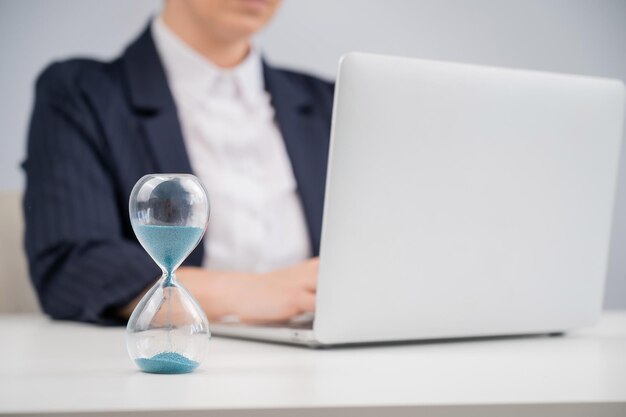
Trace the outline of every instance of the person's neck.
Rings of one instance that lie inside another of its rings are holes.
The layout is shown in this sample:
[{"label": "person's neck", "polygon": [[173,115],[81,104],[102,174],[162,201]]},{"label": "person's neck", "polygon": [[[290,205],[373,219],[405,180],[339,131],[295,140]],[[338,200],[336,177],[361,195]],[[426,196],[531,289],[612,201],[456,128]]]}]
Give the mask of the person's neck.
[{"label": "person's neck", "polygon": [[207,33],[197,28],[192,24],[188,24],[175,13],[169,13],[167,9],[162,12],[161,17],[165,25],[188,45],[202,55],[221,68],[231,68],[236,66],[244,60],[250,49],[250,43],[248,39],[230,40],[220,39],[216,37],[208,36]]}]

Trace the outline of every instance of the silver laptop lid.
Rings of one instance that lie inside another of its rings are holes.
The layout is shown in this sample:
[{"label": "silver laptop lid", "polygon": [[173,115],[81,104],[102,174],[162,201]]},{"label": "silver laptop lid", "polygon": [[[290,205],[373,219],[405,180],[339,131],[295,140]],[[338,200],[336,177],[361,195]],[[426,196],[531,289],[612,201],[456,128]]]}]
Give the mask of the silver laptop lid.
[{"label": "silver laptop lid", "polygon": [[356,53],[342,58],[337,81],[323,227],[315,338],[325,344],[559,331],[592,322],[601,310],[624,110],[624,87],[621,81],[380,56]]}]

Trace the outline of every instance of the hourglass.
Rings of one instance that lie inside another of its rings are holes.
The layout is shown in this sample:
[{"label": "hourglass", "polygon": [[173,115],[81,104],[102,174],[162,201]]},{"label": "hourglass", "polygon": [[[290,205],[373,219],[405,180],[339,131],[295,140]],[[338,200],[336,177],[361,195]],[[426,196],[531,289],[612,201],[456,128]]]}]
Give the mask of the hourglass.
[{"label": "hourglass", "polygon": [[196,369],[204,357],[210,336],[207,319],[203,311],[188,291],[176,279],[175,271],[201,240],[208,222],[209,210],[208,196],[204,188],[195,176],[186,174],[156,174],[143,176],[135,185],[130,195],[129,208],[132,227],[141,245],[164,272],[160,279],[145,295],[136,307],[128,322],[126,336],[127,348],[130,356],[143,372],[175,374],[191,372]]}]

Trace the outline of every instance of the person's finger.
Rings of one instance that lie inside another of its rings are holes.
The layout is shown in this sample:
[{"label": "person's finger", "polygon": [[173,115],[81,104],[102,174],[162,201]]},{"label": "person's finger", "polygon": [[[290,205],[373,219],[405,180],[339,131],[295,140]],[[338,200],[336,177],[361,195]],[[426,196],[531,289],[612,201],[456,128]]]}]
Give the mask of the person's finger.
[{"label": "person's finger", "polygon": [[317,286],[317,281],[319,269],[319,262],[315,261],[317,262],[307,264],[304,271],[302,271],[301,280],[302,284],[304,288],[310,291],[315,291]]},{"label": "person's finger", "polygon": [[301,311],[306,312],[314,312],[316,304],[316,297],[314,293],[308,292],[302,292],[302,293],[299,299],[299,307]]}]

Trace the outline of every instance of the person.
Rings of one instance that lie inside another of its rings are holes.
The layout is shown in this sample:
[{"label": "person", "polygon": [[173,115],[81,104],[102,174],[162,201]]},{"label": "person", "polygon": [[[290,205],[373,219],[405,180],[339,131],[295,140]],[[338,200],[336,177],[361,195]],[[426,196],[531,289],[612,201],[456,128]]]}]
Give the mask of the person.
[{"label": "person", "polygon": [[159,172],[196,174],[209,191],[212,211],[206,236],[177,271],[177,277],[194,295],[211,320],[234,315],[244,322],[277,322],[314,310],[322,213],[334,84],[302,73],[276,68],[266,62],[250,38],[267,23],[280,5],[280,0],[166,0],[161,12],[118,58],[108,63],[84,58],[50,64],[38,77],[24,168],[27,180],[24,200],[25,244],[32,280],[44,311],[53,318],[109,324],[123,323],[146,290],[160,277],[159,269],[135,239],[128,216],[128,199],[134,183],[145,174]]}]

